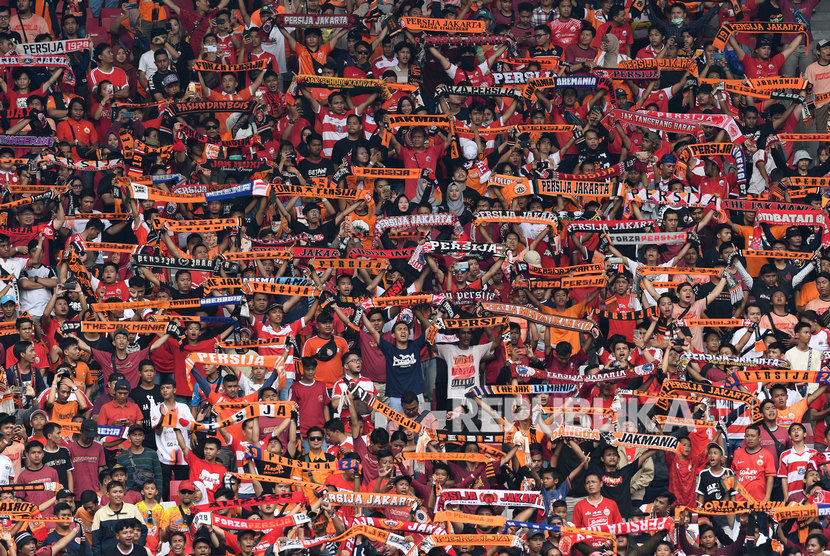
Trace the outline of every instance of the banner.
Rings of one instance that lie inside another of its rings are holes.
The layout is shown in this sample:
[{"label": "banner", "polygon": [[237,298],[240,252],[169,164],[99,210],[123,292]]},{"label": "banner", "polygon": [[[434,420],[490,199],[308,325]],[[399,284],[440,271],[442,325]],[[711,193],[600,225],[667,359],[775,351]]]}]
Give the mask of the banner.
[{"label": "banner", "polygon": [[763,231],[761,227],[761,223],[766,223],[779,226],[804,226],[819,227],[822,232],[822,246],[826,248],[830,247],[830,231],[826,216],[822,211],[810,209],[800,209],[802,210],[784,211],[757,211],[755,218],[755,226],[750,243],[751,249],[761,249],[763,244]]},{"label": "banner", "polygon": [[364,190],[331,188],[283,184],[279,183],[274,183],[270,185],[277,196],[295,196],[312,197],[318,199],[335,198],[353,200],[353,201],[364,200],[369,201],[371,198],[371,192]]},{"label": "banner", "polygon": [[370,507],[374,508],[385,507],[408,507],[413,511],[417,509],[420,504],[420,500],[412,496],[371,493],[363,493],[344,491],[329,492],[324,496],[332,505],[339,506]]},{"label": "banner", "polygon": [[16,45],[16,50],[22,55],[30,56],[49,55],[65,55],[70,53],[83,51],[92,49],[92,40],[88,38],[82,38],[80,39],[56,40],[40,42],[27,42]]},{"label": "banner", "polygon": [[363,167],[351,166],[351,172],[355,177],[368,178],[403,179],[417,179],[421,177],[422,173],[422,168],[395,168],[373,167]]},{"label": "banner", "polygon": [[757,383],[757,382],[770,383],[830,383],[830,370],[824,369],[819,371],[801,370],[763,369],[755,369],[751,370],[741,370],[736,373],[739,380],[742,384]]},{"label": "banner", "polygon": [[769,34],[785,34],[802,33],[805,37],[805,46],[809,52],[809,37],[807,29],[803,24],[799,23],[767,22],[726,22],[721,24],[721,26],[716,36],[713,41],[713,46],[722,52],[732,34],[736,33]]},{"label": "banner", "polygon": [[592,263],[587,264],[564,267],[537,267],[529,266],[529,273],[532,275],[547,276],[564,276],[571,273],[577,275],[603,273],[605,268],[603,263]]},{"label": "banner", "polygon": [[700,383],[695,383],[673,380],[665,380],[661,386],[655,406],[664,411],[668,411],[671,404],[671,398],[678,395],[689,394],[698,394],[701,398],[710,397],[738,402],[752,407],[753,419],[754,423],[756,420],[755,416],[760,416],[760,410],[755,402],[755,396],[750,393],[723,387]]},{"label": "banner", "polygon": [[227,100],[219,101],[209,100],[199,101],[200,102],[173,103],[166,105],[172,116],[207,113],[233,113],[237,112],[252,113],[255,106],[256,102],[252,100]]},{"label": "banner", "polygon": [[489,211],[485,210],[477,213],[473,222],[475,226],[488,223],[502,223],[521,224],[521,223],[556,227],[558,224],[558,218],[555,213],[548,211],[527,211],[523,212],[515,211]]},{"label": "banner", "polygon": [[271,17],[279,27],[304,27],[333,28],[350,27],[354,25],[355,21],[355,16],[348,14],[324,14],[320,15],[310,14],[277,14]]},{"label": "banner", "polygon": [[194,71],[202,71],[228,73],[243,73],[251,71],[259,71],[268,69],[269,63],[269,59],[260,59],[245,63],[226,65],[197,59],[193,67]]},{"label": "banner", "polygon": [[473,505],[477,506],[484,505],[503,506],[508,507],[512,506],[533,507],[544,510],[544,503],[540,493],[532,491],[508,490],[475,489],[463,488],[444,488],[439,494],[434,511],[436,512],[444,510],[447,504],[458,505]]},{"label": "banner", "polygon": [[622,70],[650,70],[654,69],[670,71],[685,71],[696,77],[698,76],[698,68],[696,60],[691,58],[666,58],[658,59],[652,58],[650,59],[641,59],[623,60],[618,63],[618,68]]},{"label": "banner", "polygon": [[608,234],[608,238],[612,245],[638,245],[651,244],[666,245],[683,244],[687,242],[688,233],[684,232],[657,232],[653,233],[620,233]]},{"label": "banner", "polygon": [[534,97],[535,91],[539,89],[572,87],[575,88],[588,88],[592,89],[598,86],[599,78],[595,76],[555,76],[551,77],[542,77],[530,79],[524,88],[522,94],[526,101],[533,103],[535,101]]},{"label": "banner", "polygon": [[240,271],[238,263],[217,260],[182,259],[178,258],[139,254],[132,254],[131,259],[133,266],[143,266],[160,268],[194,270],[205,272],[218,272],[219,268],[223,268],[226,272],[234,274]]},{"label": "banner", "polygon": [[615,188],[610,182],[582,181],[578,181],[555,179],[541,179],[536,182],[537,189],[536,193],[540,195],[560,195],[574,197],[608,197],[616,195]]},{"label": "banner", "polygon": [[403,17],[401,20],[401,26],[412,31],[442,32],[449,33],[460,33],[481,34],[486,32],[486,22],[479,20],[467,20],[438,18],[416,17]]},{"label": "banner", "polygon": [[589,333],[596,338],[599,337],[599,330],[595,323],[588,320],[584,320],[558,316],[544,313],[522,306],[499,303],[487,302],[482,302],[481,306],[483,310],[488,312],[505,315],[525,318],[533,322],[544,325],[559,328],[585,333]]}]

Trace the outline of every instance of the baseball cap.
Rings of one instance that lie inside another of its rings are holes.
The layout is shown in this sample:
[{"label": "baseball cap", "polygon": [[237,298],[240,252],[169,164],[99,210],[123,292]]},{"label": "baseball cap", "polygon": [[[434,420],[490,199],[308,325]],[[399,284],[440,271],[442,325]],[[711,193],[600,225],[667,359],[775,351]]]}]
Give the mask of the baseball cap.
[{"label": "baseball cap", "polygon": [[129,339],[129,331],[124,327],[117,327],[113,334],[113,338],[114,338],[119,335],[124,335],[128,337]]},{"label": "baseball cap", "polygon": [[710,442],[709,444],[708,442],[706,449],[706,453],[708,453],[709,449],[713,447],[718,448],[716,449],[720,450],[722,454],[724,451],[722,446],[714,442]]},{"label": "baseball cap", "polygon": [[74,499],[74,493],[68,489],[64,488],[64,489],[59,490],[56,495],[56,498],[60,499],[61,498],[65,498],[70,497]]},{"label": "baseball cap", "polygon": [[135,423],[130,426],[128,430],[128,435],[129,435],[135,432],[141,432],[146,434],[146,432],[142,424]]},{"label": "baseball cap", "polygon": [[85,419],[82,423],[80,429],[81,433],[87,436],[93,437],[97,436],[97,430],[98,430],[96,421],[92,419]]},{"label": "baseball cap", "polygon": [[116,382],[115,387],[115,391],[127,390],[127,391],[131,390],[130,384],[128,380],[122,379],[121,379]]},{"label": "baseball cap", "polygon": [[162,79],[162,83],[163,87],[166,87],[174,84],[179,83],[179,79],[177,75],[175,73],[171,73]]},{"label": "baseball cap", "polygon": [[765,36],[759,37],[756,43],[756,49],[759,48],[766,46],[771,47],[772,45],[772,40]]},{"label": "baseball cap", "polygon": [[40,415],[45,416],[48,420],[48,416],[47,414],[44,410],[40,409],[37,409],[31,413],[30,416],[30,424],[32,420],[33,420],[35,416]]},{"label": "baseball cap", "polygon": [[816,46],[817,50],[825,47],[830,46],[830,40],[826,39],[821,40],[817,41]]},{"label": "baseball cap", "polygon": [[110,469],[111,473],[113,473],[117,471],[122,471],[126,472],[127,468],[123,465],[119,463],[117,463]]},{"label": "baseball cap", "polygon": [[196,490],[195,484],[190,480],[184,480],[180,482],[179,487],[179,491],[186,491],[195,492]]},{"label": "baseball cap", "polygon": [[4,295],[0,300],[0,304],[5,304],[10,302],[15,303],[15,299],[13,296],[9,295]]},{"label": "baseball cap", "polygon": [[492,15],[490,11],[488,9],[484,8],[480,8],[476,13],[475,15],[475,19],[485,18],[489,20],[492,19]]},{"label": "baseball cap", "polygon": [[530,250],[525,253],[524,258],[524,262],[532,266],[541,266],[541,256],[536,250]]},{"label": "baseball cap", "polygon": [[126,380],[126,378],[124,374],[119,372],[115,372],[109,376],[108,382],[112,382],[120,380]]},{"label": "baseball cap", "polygon": [[675,163],[677,162],[677,158],[674,154],[670,153],[667,153],[662,156],[660,160],[660,164],[667,163]]}]

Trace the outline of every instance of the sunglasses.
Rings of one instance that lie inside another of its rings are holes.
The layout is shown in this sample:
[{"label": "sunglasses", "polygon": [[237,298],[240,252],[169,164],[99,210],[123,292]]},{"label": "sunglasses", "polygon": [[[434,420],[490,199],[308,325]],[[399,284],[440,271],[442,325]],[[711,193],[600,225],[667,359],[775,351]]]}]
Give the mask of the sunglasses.
[{"label": "sunglasses", "polygon": [[217,19],[216,22],[217,24],[222,25],[226,23],[227,23],[228,20],[226,19]]},{"label": "sunglasses", "polygon": [[364,50],[363,50],[356,51],[356,54],[359,55],[368,55],[369,53],[368,51]]},{"label": "sunglasses", "polygon": [[208,125],[210,126],[206,126],[206,129],[210,130],[211,129],[218,129],[218,126],[212,125]]},{"label": "sunglasses", "polygon": [[322,441],[323,439],[324,438],[319,436],[316,436],[312,437],[308,437],[308,440],[311,441]]}]

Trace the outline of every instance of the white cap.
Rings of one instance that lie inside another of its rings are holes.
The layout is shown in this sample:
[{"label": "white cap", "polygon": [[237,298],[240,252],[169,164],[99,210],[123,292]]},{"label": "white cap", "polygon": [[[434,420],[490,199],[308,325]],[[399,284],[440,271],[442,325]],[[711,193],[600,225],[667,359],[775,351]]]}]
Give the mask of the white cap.
[{"label": "white cap", "polygon": [[528,265],[535,266],[541,266],[541,256],[537,251],[533,250],[528,250],[524,255],[523,259]]}]

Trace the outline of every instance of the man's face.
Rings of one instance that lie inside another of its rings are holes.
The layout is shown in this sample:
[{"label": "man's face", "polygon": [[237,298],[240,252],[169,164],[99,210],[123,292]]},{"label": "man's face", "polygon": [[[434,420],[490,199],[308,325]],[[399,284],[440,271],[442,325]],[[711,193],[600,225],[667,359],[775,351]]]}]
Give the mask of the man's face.
[{"label": "man's face", "polygon": [[235,92],[237,81],[235,77],[231,75],[227,74],[222,77],[221,84],[222,88],[226,93],[230,93]]},{"label": "man's face", "polygon": [[239,382],[229,382],[223,385],[223,389],[226,395],[231,398],[235,398],[238,394],[239,390]]},{"label": "man's face", "polygon": [[401,48],[397,54],[397,58],[400,63],[404,64],[408,64],[411,58],[411,52],[409,48]]},{"label": "man's face", "polygon": [[184,538],[178,535],[170,540],[171,553],[178,555],[183,554],[185,549],[186,543]]},{"label": "man's face", "polygon": [[124,494],[124,489],[120,486],[115,486],[109,490],[108,494],[111,501],[117,504],[121,504],[123,502]]},{"label": "man's face", "polygon": [[419,402],[417,400],[410,403],[404,404],[402,402],[401,406],[403,410],[404,415],[410,418],[414,418],[418,416],[420,412]]},{"label": "man's face", "polygon": [[155,57],[156,64],[158,71],[163,73],[168,71],[170,64],[170,57],[166,54],[161,54]]},{"label": "man's face", "polygon": [[331,107],[333,112],[337,114],[341,114],[345,111],[346,105],[345,101],[341,95],[337,95],[330,101]]},{"label": "man's face", "polygon": [[745,445],[746,449],[750,450],[754,450],[760,443],[760,436],[758,432],[752,429],[745,431]]},{"label": "man's face", "polygon": [[573,7],[570,1],[565,1],[560,3],[559,8],[560,17],[563,19],[567,19],[571,17]]},{"label": "man's face", "polygon": [[319,156],[323,149],[323,144],[321,140],[317,139],[312,139],[308,144],[309,151],[314,157]]}]

